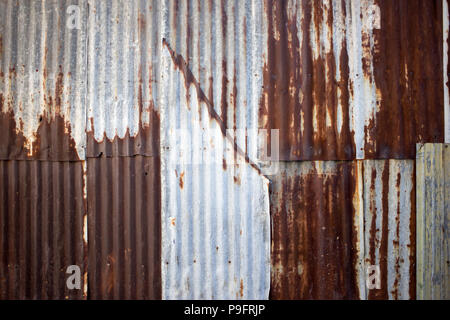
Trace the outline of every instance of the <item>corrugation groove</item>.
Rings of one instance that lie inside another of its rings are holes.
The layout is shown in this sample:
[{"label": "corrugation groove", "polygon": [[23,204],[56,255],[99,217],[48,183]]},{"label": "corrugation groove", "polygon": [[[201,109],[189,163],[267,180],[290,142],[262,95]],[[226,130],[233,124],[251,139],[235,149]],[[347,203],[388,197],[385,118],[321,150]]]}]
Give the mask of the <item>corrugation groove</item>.
[{"label": "corrugation groove", "polygon": [[414,159],[416,142],[444,142],[444,120],[442,71],[442,1],[403,0],[399,1],[354,0],[330,1],[265,1],[265,18],[268,23],[267,53],[264,68],[264,91],[261,97],[259,117],[261,127],[280,130],[280,160],[341,160],[364,159]]},{"label": "corrugation groove", "polygon": [[[0,159],[76,160],[84,160],[85,138],[85,74],[86,10],[86,1],[24,1],[2,0],[0,4],[0,40],[1,44],[0,59],[0,133],[5,139],[0,140]],[[66,25],[70,16],[65,12],[69,5],[78,5],[81,20],[80,29],[70,29]]]},{"label": "corrugation groove", "polygon": [[0,299],[84,299],[83,290],[68,290],[66,283],[66,270],[69,265],[78,265],[83,275],[85,268],[85,251],[83,239],[83,217],[86,210],[82,192],[83,188],[82,162],[17,161],[9,161],[0,161],[0,295]]},{"label": "corrugation groove", "polygon": [[160,185],[160,170],[159,157],[138,157],[88,158],[88,184],[87,192],[88,196],[89,250],[89,299],[161,299],[161,256]]}]

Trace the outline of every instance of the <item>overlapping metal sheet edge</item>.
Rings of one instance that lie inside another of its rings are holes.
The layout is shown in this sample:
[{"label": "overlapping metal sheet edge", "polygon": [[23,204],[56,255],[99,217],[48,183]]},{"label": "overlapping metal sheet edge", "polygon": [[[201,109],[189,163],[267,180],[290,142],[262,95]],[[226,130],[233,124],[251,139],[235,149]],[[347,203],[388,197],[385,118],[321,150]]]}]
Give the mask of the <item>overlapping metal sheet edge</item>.
[{"label": "overlapping metal sheet edge", "polygon": [[[272,243],[272,255],[271,298],[276,299],[415,299],[415,209],[414,164],[413,160],[368,160],[366,161],[325,161],[281,162],[280,167],[280,175],[273,177],[271,187]],[[367,266],[379,266],[381,276],[379,289],[368,290],[366,286]]]},{"label": "overlapping metal sheet edge", "polygon": [[445,124],[445,143],[450,143],[450,91],[449,74],[450,72],[448,60],[449,60],[449,27],[450,13],[449,9],[448,0],[443,0],[443,81],[444,92]]},{"label": "overlapping metal sheet edge", "polygon": [[443,65],[442,46],[442,1],[403,0],[399,1],[355,0],[293,1],[265,1],[265,20],[268,24],[267,54],[265,58],[264,87],[260,110],[260,125],[264,128],[280,129],[280,160],[342,160],[365,159],[414,159],[416,142],[444,142],[444,118],[442,76]]},{"label": "overlapping metal sheet edge", "polygon": [[[45,1],[29,1],[1,0],[0,6],[0,133],[3,138],[0,142],[0,159],[79,160],[83,160],[85,152],[85,105],[86,85],[85,81],[86,55],[85,49],[87,17],[85,0]],[[75,28],[71,28],[70,20],[74,17],[67,11],[72,4],[78,8],[76,19],[80,18],[79,25]]]},{"label": "overlapping metal sheet edge", "polygon": [[450,221],[450,144],[417,144],[417,151],[416,169],[417,181],[417,286],[417,299],[423,300],[434,299],[450,300]]},{"label": "overlapping metal sheet edge", "polygon": [[[0,299],[86,299],[87,250],[85,233],[86,205],[84,194],[83,162],[3,160],[0,163]],[[76,265],[80,268],[81,284],[80,290],[69,290],[66,283],[69,276],[66,272],[69,265]]]},{"label": "overlapping metal sheet edge", "polygon": [[[191,70],[191,61],[202,61],[196,54],[211,54],[200,34],[189,34],[190,24],[198,24],[207,13],[208,5],[200,7],[194,2],[167,3],[161,8],[164,19],[162,30],[164,44],[161,56],[161,69],[160,85],[166,89],[160,91],[162,188],[162,299],[267,299],[269,294],[270,244],[268,181],[249,157],[244,146],[245,137],[240,140],[225,129],[238,128],[238,124],[229,125],[229,121],[223,117],[225,109],[217,109],[216,101],[221,101],[223,95],[226,109],[230,98],[227,85],[218,96],[211,88],[207,94],[199,78],[209,81],[195,66]],[[251,13],[239,11],[244,6],[242,2],[226,3],[223,8],[215,7],[215,13],[219,16],[229,13],[227,23],[239,27],[245,18],[254,19]],[[246,117],[243,101],[238,99],[233,112],[240,112],[241,125],[245,128],[250,127],[255,115]],[[209,33],[214,24],[207,19],[203,28],[198,27],[199,33]],[[237,30],[229,39],[232,50],[238,50]],[[253,81],[248,69],[240,68],[241,79]],[[195,39],[185,47],[185,36]],[[192,59],[189,51],[190,45],[195,53]],[[248,102],[248,110],[256,106]],[[235,88],[233,99],[237,99]],[[256,135],[249,138],[255,141]]]}]

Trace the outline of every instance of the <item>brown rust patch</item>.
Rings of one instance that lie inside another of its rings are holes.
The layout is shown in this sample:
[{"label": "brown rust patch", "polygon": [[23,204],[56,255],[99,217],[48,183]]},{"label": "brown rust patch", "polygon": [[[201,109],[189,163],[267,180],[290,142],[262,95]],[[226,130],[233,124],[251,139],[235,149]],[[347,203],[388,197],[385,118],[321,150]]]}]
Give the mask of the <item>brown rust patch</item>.
[{"label": "brown rust patch", "polygon": [[380,93],[379,110],[375,115],[375,119],[366,129],[365,158],[388,158],[415,159],[416,143],[427,142],[444,143],[443,72],[438,70],[443,70],[442,41],[442,1],[402,0],[399,1],[376,1],[380,9],[381,29],[373,31],[374,42],[376,46],[372,53],[373,59],[374,81]]},{"label": "brown rust patch", "polygon": [[272,269],[270,299],[356,299],[360,297],[356,278],[355,262],[357,258],[356,241],[356,232],[353,228],[353,220],[356,212],[351,201],[356,191],[356,167],[354,162],[338,162],[331,172],[322,172],[317,168],[307,169],[294,163],[286,162],[279,175],[273,178],[270,193],[271,213],[273,225],[272,242]]},{"label": "brown rust patch", "polygon": [[[341,44],[342,49],[339,57],[334,57],[333,42],[329,52],[321,53],[317,59],[313,55],[312,42],[320,49],[324,40],[319,36],[321,26],[325,24],[330,34],[341,31],[333,29],[333,10],[329,9],[326,21],[323,20],[324,5],[321,1],[311,2],[295,2],[297,7],[288,12],[287,1],[266,1],[265,8],[268,18],[268,53],[264,69],[264,90],[260,101],[259,116],[261,127],[267,129],[280,129],[280,160],[312,160],[316,159],[341,160],[355,159],[355,148],[353,134],[349,129],[349,78],[348,57],[345,38]],[[299,22],[304,37],[299,41],[297,24]],[[316,29],[316,37],[312,38],[310,32],[310,25]],[[342,127],[338,128],[338,115],[339,109],[341,113]],[[303,13],[303,17],[297,17],[296,9]],[[338,71],[341,81],[336,81],[335,76]],[[340,60],[340,70],[336,66],[336,59]],[[343,16],[347,14],[343,7]]]}]

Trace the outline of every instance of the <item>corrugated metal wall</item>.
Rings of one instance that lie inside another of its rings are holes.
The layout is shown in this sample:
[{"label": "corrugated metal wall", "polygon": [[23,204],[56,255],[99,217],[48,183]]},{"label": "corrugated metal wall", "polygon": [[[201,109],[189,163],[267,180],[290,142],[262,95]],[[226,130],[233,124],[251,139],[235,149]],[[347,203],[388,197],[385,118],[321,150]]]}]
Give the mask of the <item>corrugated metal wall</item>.
[{"label": "corrugated metal wall", "polygon": [[417,298],[422,300],[437,299],[450,299],[450,202],[450,144],[424,144],[417,147],[417,218]]},{"label": "corrugated metal wall", "polygon": [[[306,299],[319,298],[402,299],[415,298],[415,172],[416,143],[441,143],[449,139],[448,34],[448,0],[402,0],[246,1],[94,0],[36,1],[0,0],[0,149],[1,171],[0,194],[6,200],[0,206],[0,298],[84,298],[169,299],[186,298],[261,299],[272,298]],[[279,129],[280,171],[270,176],[257,156],[263,140],[257,129]],[[83,289],[74,293],[66,290],[64,269],[69,262],[83,267]],[[366,290],[366,265],[380,265],[382,289]],[[77,28],[70,28],[75,8],[81,21]],[[47,267],[34,269],[39,261]]]}]

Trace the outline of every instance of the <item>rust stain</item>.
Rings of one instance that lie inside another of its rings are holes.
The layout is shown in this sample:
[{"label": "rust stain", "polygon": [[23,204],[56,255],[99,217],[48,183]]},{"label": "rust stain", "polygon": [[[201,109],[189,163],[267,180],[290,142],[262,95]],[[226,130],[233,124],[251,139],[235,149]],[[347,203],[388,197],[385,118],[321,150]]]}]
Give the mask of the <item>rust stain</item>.
[{"label": "rust stain", "polygon": [[240,290],[239,294],[240,292],[240,297],[243,298],[243,293],[244,295],[243,289],[244,291],[243,279],[240,279]]},{"label": "rust stain", "polygon": [[179,185],[182,190],[184,186],[184,177],[185,173],[183,172],[181,172],[179,176]]}]

